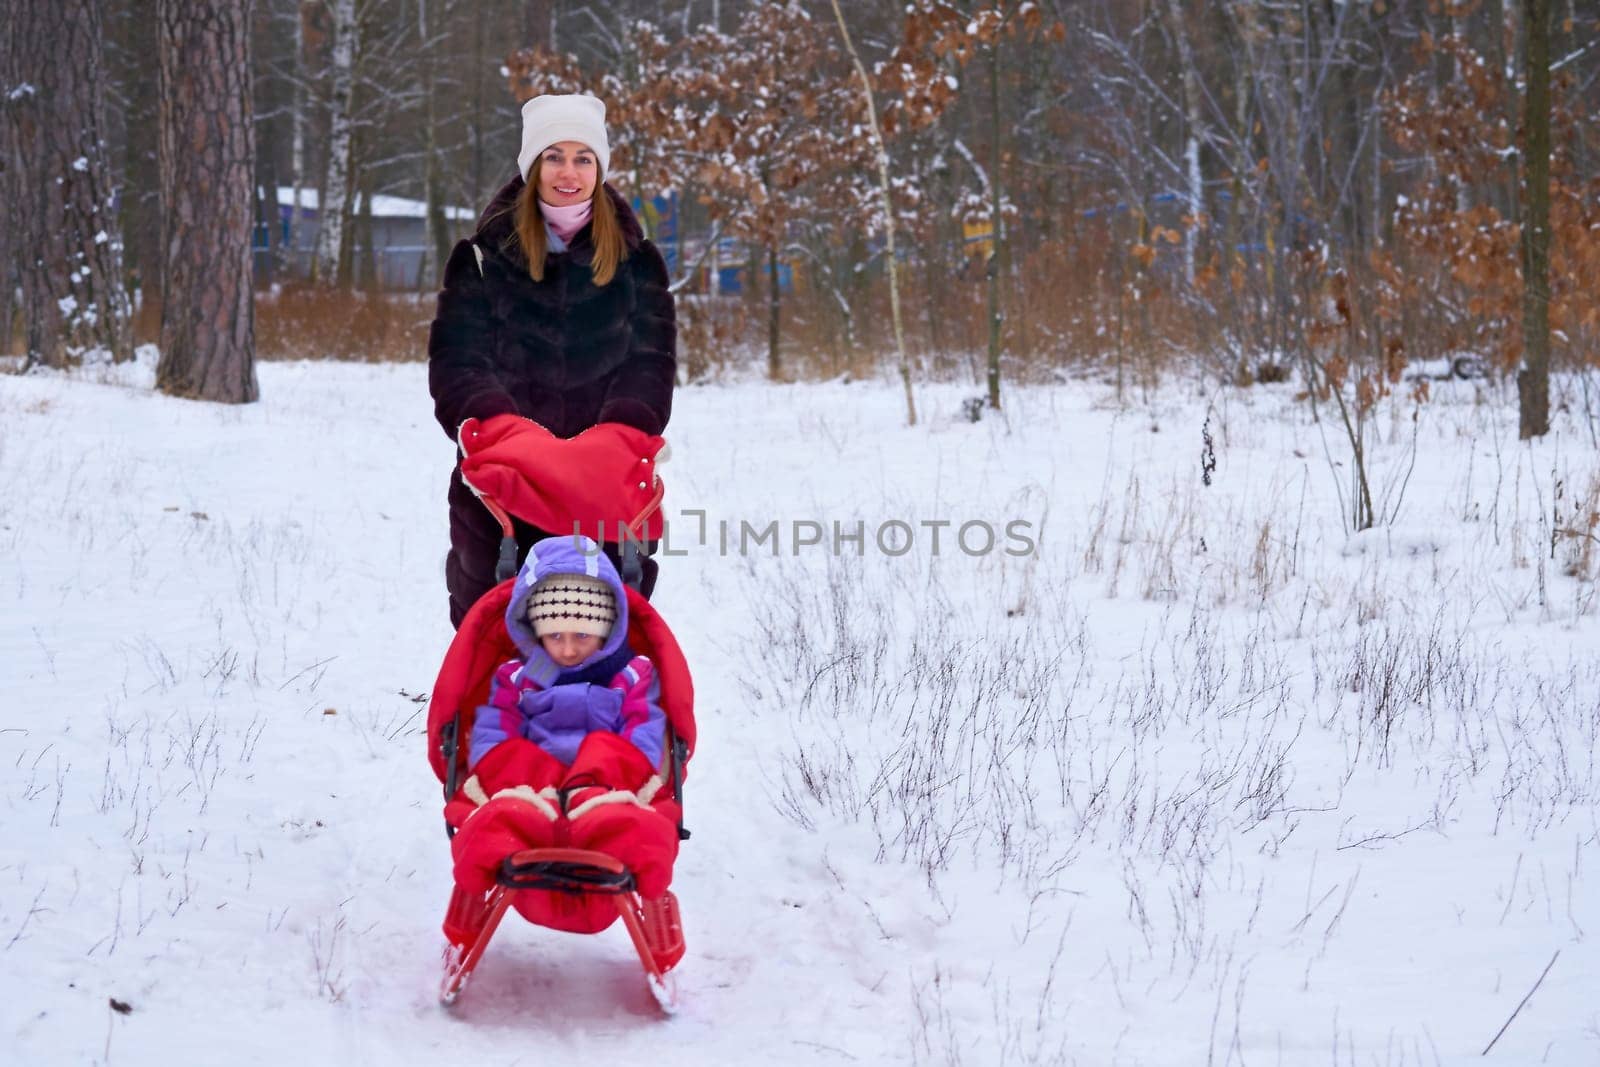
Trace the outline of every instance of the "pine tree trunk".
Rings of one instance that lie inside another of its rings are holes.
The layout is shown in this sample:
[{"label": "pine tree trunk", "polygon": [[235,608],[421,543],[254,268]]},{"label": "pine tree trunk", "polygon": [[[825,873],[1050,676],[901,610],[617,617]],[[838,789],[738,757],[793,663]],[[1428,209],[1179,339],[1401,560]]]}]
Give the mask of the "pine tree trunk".
[{"label": "pine tree trunk", "polygon": [[1519,400],[1519,436],[1524,439],[1546,435],[1549,430],[1549,287],[1550,129],[1550,0],[1524,0],[1526,47],[1524,128],[1526,132],[1523,225],[1521,236],[1524,287],[1523,310],[1524,364],[1517,377]]},{"label": "pine tree trunk", "polygon": [[160,277],[162,268],[160,184],[158,160],[159,82],[155,21],[145,9],[133,10],[134,5],[119,3],[108,8],[109,33],[108,56],[113,62],[109,83],[119,88],[115,105],[108,104],[108,113],[120,127],[122,150],[119,172],[118,214],[123,244],[123,270],[132,306],[130,334],[134,342],[157,340],[161,300]]},{"label": "pine tree trunk", "polygon": [[542,47],[553,51],[555,32],[554,20],[555,14],[553,0],[525,0],[524,13],[523,44],[527,47]]},{"label": "pine tree trunk", "polygon": [[0,95],[9,129],[8,165],[14,244],[19,257],[28,360],[54,366],[76,361],[90,349],[104,349],[118,361],[132,356],[130,309],[122,275],[120,230],[112,205],[113,193],[104,108],[103,14],[101,0],[60,0],[54,3],[8,3]]},{"label": "pine tree trunk", "polygon": [[217,0],[202,6],[179,0],[157,0],[161,109],[159,156],[163,205],[164,293],[157,389],[175,396],[232,403],[251,402],[259,397],[254,365],[251,232],[254,142],[250,33],[252,0]]},{"label": "pine tree trunk", "polygon": [[331,123],[325,177],[318,207],[319,228],[312,270],[312,281],[323,285],[348,284],[348,271],[341,272],[341,263],[348,263],[345,236],[350,189],[350,170],[353,127],[352,105],[357,29],[354,0],[333,0],[333,19]]}]

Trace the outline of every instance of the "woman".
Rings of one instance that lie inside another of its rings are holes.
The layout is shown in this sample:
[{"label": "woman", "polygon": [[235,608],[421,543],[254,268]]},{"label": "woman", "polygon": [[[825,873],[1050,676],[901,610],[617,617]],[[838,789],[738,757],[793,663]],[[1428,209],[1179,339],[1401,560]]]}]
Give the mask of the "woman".
[{"label": "woman", "polygon": [[[487,205],[472,239],[458,242],[447,264],[429,339],[429,381],[438,421],[453,442],[463,421],[505,414],[523,415],[565,439],[601,422],[625,423],[653,436],[662,433],[669,419],[676,366],[675,312],[664,261],[625,201],[605,182],[610,156],[602,101],[581,95],[544,95],[524,104],[519,173]],[[456,627],[477,598],[494,585],[500,527],[463,482],[458,465],[449,486],[451,548],[445,566],[452,624]],[[518,564],[544,532],[518,524]]]}]

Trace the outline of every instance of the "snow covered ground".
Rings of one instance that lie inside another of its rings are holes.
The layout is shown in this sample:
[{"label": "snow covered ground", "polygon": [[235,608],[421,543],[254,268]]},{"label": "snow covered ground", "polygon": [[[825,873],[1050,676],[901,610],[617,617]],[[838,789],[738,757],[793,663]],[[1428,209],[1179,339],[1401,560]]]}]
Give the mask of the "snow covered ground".
[{"label": "snow covered ground", "polygon": [[687,788],[688,841],[675,874],[689,944],[677,1017],[658,1017],[621,929],[579,938],[509,920],[455,1011],[436,1006],[440,920],[450,881],[438,790],[424,757],[423,702],[449,639],[441,572],[450,445],[432,421],[422,365],[264,364],[261,404],[225,409],[152,395],[148,357],[136,369],[0,380],[0,1046],[13,1064],[544,1063],[1453,1064],[1489,1053],[1488,1063],[1600,1063],[1600,629],[1596,582],[1600,456],[1580,410],[1534,446],[1516,441],[1514,401],[1483,382],[1439,383],[1415,428],[1404,400],[1379,411],[1372,487],[1394,522],[1351,536],[1340,520],[1350,463],[1283,386],[1213,393],[1176,387],[1120,405],[1097,383],[1011,391],[1005,417],[960,421],[961,388],[922,389],[923,426],[905,429],[892,385],[718,386],[680,389],[665,474],[673,539],[656,598],[695,670],[701,744]]}]

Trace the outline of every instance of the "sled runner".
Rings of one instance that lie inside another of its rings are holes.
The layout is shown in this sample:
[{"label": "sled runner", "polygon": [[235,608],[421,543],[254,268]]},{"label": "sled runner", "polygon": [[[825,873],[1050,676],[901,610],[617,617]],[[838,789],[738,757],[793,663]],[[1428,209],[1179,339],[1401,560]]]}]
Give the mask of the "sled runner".
[{"label": "sled runner", "polygon": [[[663,440],[616,424],[603,424],[572,439],[558,439],[528,420],[502,415],[480,425],[472,419],[461,430],[462,475],[499,522],[503,531],[501,581],[471,607],[446,654],[428,707],[429,762],[444,787],[445,819],[455,862],[455,882],[443,926],[447,942],[439,997],[446,1006],[456,1002],[508,910],[539,926],[577,933],[598,933],[621,919],[639,956],[651,992],[666,1012],[677,1004],[672,970],[686,951],[676,898],[668,887],[678,841],[689,836],[682,823],[683,776],[695,742],[692,679],[672,632],[638,587],[642,569],[636,555],[642,543],[660,537],[662,488],[653,468]],[[625,566],[629,648],[651,660],[656,672],[667,729],[657,790],[570,821],[567,798],[554,789],[511,789],[487,798],[469,777],[467,751],[476,710],[486,702],[496,668],[519,653],[503,623],[517,568],[512,515],[543,530],[616,531]]]}]

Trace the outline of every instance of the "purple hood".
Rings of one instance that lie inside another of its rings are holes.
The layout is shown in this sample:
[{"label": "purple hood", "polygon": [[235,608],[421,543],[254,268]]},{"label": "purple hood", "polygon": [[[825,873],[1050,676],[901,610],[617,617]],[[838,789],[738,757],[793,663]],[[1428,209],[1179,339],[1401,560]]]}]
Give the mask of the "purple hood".
[{"label": "purple hood", "polygon": [[[628,627],[627,597],[625,589],[612,562],[591,538],[562,535],[545,538],[534,545],[517,577],[505,617],[507,631],[525,659],[525,674],[542,687],[580,681],[606,682],[620,667],[609,663],[625,646]],[[602,579],[611,589],[616,600],[617,619],[605,641],[598,650],[579,664],[569,668],[560,668],[546,653],[526,617],[527,602],[536,583],[547,577],[559,574],[585,575]],[[589,678],[590,673],[606,675],[602,678]],[[620,659],[623,664],[631,657],[629,653]]]}]

